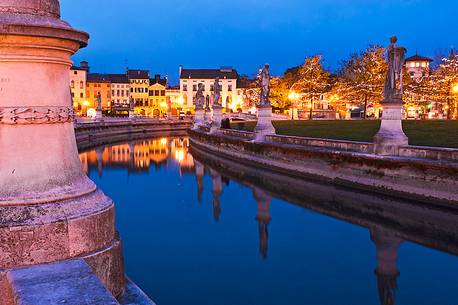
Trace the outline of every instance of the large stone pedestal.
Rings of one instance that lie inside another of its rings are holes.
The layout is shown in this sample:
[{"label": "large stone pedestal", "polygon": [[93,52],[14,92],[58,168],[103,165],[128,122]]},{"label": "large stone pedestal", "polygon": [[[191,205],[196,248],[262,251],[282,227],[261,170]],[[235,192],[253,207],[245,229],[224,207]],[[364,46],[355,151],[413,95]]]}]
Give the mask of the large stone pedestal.
[{"label": "large stone pedestal", "polygon": [[382,102],[383,110],[381,126],[379,131],[374,138],[375,148],[375,153],[381,155],[391,155],[395,156],[399,154],[399,147],[408,145],[408,139],[402,128],[402,113],[403,105],[402,101],[397,101],[395,102]]},{"label": "large stone pedestal", "polygon": [[96,120],[101,121],[103,120],[103,117],[102,110],[97,110],[96,113]]},{"label": "large stone pedestal", "polygon": [[[89,37],[86,33],[77,31],[59,18],[59,2],[55,0],[1,0],[0,5],[0,153],[0,270],[12,270],[26,266],[63,261],[75,258],[84,258],[101,280],[114,296],[119,296],[124,291],[124,277],[121,248],[114,226],[114,205],[83,172],[76,145],[73,122],[74,118],[69,89],[69,70],[72,64],[70,57],[80,48],[86,46]],[[0,301],[4,292],[0,289]]]},{"label": "large stone pedestal", "polygon": [[215,133],[221,128],[222,116],[222,107],[218,106],[214,106],[213,108],[213,112],[211,126],[210,133]]},{"label": "large stone pedestal", "polygon": [[277,133],[276,132],[274,127],[272,124],[272,107],[270,106],[261,106],[257,107],[257,115],[258,119],[257,124],[254,130],[255,134],[255,141],[259,141],[260,142],[265,140],[266,135],[273,134]]},{"label": "large stone pedestal", "polygon": [[204,109],[196,109],[195,111],[194,120],[193,129],[197,129],[204,124]]},{"label": "large stone pedestal", "polygon": [[204,121],[204,125],[209,126],[211,126],[212,118],[212,112],[210,108],[208,109],[206,109],[205,112]]}]

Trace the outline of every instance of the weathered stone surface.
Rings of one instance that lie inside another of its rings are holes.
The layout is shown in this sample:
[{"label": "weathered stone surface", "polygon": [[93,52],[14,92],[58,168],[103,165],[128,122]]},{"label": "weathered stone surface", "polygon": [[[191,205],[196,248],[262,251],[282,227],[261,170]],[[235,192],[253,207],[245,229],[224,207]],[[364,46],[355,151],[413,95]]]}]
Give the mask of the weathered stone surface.
[{"label": "weathered stone surface", "polygon": [[103,285],[88,265],[82,259],[77,260],[69,260],[57,263],[45,265],[39,265],[27,268],[13,270],[9,272],[8,276],[13,292],[16,304],[25,305],[54,305],[58,304],[79,305],[120,305],[117,301]]},{"label": "weathered stone surface", "polygon": [[98,252],[85,257],[84,259],[105,286],[114,296],[119,297],[125,292],[125,280],[122,249],[122,244],[118,236],[111,246]]},{"label": "weathered stone surface", "polygon": [[114,206],[112,201],[101,192],[97,191],[91,194],[62,202],[27,206],[20,206],[0,207],[0,267],[9,268],[38,264],[42,264],[97,252],[111,245],[115,238],[114,223]]},{"label": "weathered stone surface", "polygon": [[119,301],[121,305],[155,305],[155,303],[133,282],[128,278],[126,280],[126,290],[125,294],[121,297]]},{"label": "weathered stone surface", "polygon": [[10,284],[8,281],[6,272],[0,271],[0,305],[16,305],[14,302],[13,295]]}]

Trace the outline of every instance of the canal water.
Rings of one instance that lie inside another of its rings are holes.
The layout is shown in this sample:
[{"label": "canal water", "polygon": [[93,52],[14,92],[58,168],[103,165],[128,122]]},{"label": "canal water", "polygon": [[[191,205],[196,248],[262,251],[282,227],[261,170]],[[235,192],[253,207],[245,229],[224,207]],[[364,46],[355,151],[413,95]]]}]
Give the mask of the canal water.
[{"label": "canal water", "polygon": [[[123,241],[126,273],[150,296],[160,305],[369,305],[373,304],[392,305],[458,305],[458,244],[455,238],[457,229],[454,212],[417,208],[414,203],[399,202],[378,196],[311,182],[301,182],[297,179],[272,175],[226,160],[219,160],[212,155],[198,149],[191,148],[187,137],[157,138],[105,146],[80,154],[83,168],[105,193],[116,202],[117,226]],[[412,219],[401,211],[405,206],[417,219]]]}]

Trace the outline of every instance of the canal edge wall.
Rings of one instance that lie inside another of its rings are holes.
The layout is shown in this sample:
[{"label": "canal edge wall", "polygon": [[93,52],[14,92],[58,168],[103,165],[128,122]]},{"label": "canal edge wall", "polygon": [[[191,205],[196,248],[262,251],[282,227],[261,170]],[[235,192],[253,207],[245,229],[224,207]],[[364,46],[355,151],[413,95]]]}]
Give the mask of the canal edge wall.
[{"label": "canal edge wall", "polygon": [[267,135],[265,142],[254,142],[254,133],[227,129],[220,129],[217,133],[209,134],[206,129],[190,130],[191,144],[217,155],[244,163],[297,177],[360,189],[372,191],[397,197],[444,205],[455,205],[458,201],[458,149],[430,147],[404,146],[400,148],[400,156],[381,156],[374,154],[374,144],[367,142],[359,142],[273,135]]},{"label": "canal edge wall", "polygon": [[127,120],[113,121],[99,121],[87,123],[75,123],[75,136],[79,151],[106,144],[124,141],[130,141],[155,136],[176,136],[181,135],[187,131],[193,123],[189,120],[166,120],[132,119]]}]

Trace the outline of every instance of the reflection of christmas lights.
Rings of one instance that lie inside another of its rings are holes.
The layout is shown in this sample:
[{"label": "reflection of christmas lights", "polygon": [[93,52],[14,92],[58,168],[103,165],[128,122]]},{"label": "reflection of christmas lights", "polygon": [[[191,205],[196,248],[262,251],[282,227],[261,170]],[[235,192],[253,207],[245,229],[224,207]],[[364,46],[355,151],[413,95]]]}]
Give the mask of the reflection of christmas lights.
[{"label": "reflection of christmas lights", "polygon": [[166,145],[168,141],[167,142],[167,138],[161,138],[160,142],[161,144],[161,145],[165,146]]}]

